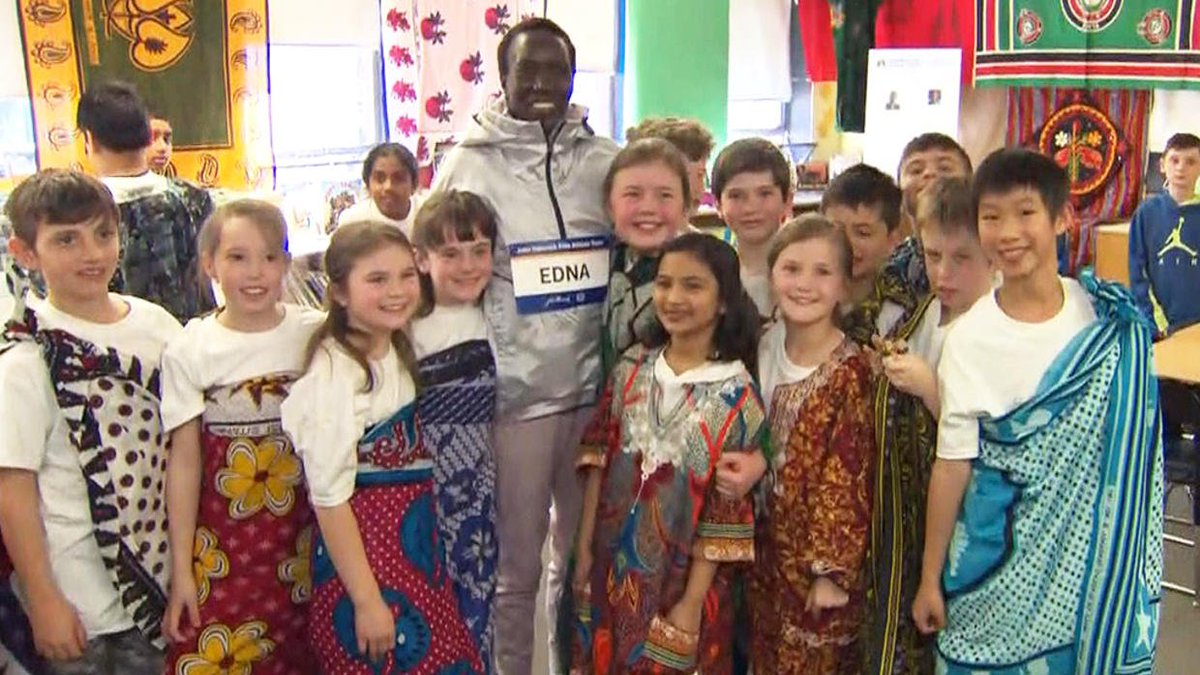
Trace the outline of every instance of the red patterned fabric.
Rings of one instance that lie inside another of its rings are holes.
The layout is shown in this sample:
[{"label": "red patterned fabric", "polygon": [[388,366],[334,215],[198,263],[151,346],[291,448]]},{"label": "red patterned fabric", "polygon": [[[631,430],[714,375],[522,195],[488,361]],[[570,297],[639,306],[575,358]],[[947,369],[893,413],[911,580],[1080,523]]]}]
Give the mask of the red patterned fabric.
[{"label": "red patterned fabric", "polygon": [[[1117,134],[1115,141],[1115,161],[1111,170],[1098,186],[1084,193],[1082,182],[1096,177],[1087,170],[1071,171],[1076,177],[1071,202],[1075,215],[1068,234],[1068,264],[1065,271],[1072,274],[1092,260],[1095,224],[1130,217],[1138,204],[1145,167],[1150,91],[1021,88],[1012,90],[1009,97],[1007,145],[1039,149],[1039,140],[1062,165],[1073,159],[1066,145],[1054,143],[1053,138],[1042,138],[1047,122],[1068,125],[1075,123],[1069,118],[1054,118],[1055,114],[1073,105],[1084,104],[1103,115]],[[1066,132],[1062,139],[1070,141],[1070,125],[1063,129],[1055,128],[1050,136],[1057,137],[1060,132]],[[1105,141],[1101,140],[1094,144],[1097,151],[1105,150]],[[1092,163],[1102,161],[1101,156],[1087,158]],[[1079,118],[1080,124],[1087,126],[1087,118]]]},{"label": "red patterned fabric", "polygon": [[389,138],[408,146],[416,155],[421,166],[420,182],[427,187],[431,178],[431,164],[440,145],[453,143],[456,135],[466,129],[473,114],[481,108],[489,96],[500,91],[496,60],[496,53],[500,40],[510,27],[542,4],[527,0],[461,0],[453,3],[442,0],[384,0],[380,5],[385,89]]},{"label": "red patterned fabric", "polygon": [[799,24],[808,77],[813,82],[823,82],[836,81],[838,74],[832,27],[833,22],[829,0],[799,0],[798,5]]},{"label": "red patterned fabric", "polygon": [[877,13],[875,31],[875,47],[880,48],[961,48],[963,53],[962,80],[964,84],[970,84],[973,76],[974,62],[974,7],[959,0],[885,0]]}]

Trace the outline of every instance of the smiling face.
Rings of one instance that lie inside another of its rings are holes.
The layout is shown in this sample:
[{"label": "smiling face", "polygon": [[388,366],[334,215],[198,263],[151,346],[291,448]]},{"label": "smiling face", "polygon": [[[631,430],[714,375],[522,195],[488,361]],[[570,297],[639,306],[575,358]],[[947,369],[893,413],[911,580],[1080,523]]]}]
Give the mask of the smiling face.
[{"label": "smiling face", "polygon": [[558,36],[543,30],[533,30],[519,33],[508,47],[507,56],[508,61],[506,74],[502,84],[509,113],[515,119],[548,123],[557,122],[565,117],[572,91],[574,74],[567,44]]},{"label": "smiling face", "polygon": [[853,253],[852,264],[854,282],[863,282],[873,278],[878,271],[885,263],[902,236],[899,228],[889,232],[882,215],[882,209],[877,205],[860,205],[852,207],[844,204],[832,204],[825,208],[823,214],[832,221],[844,229],[850,241]]},{"label": "smiling face", "polygon": [[417,263],[421,272],[429,275],[434,291],[434,300],[437,305],[455,305],[474,304],[479,300],[492,275],[492,241],[486,238],[477,228],[473,239],[462,241],[456,239],[452,228],[446,228],[444,243],[434,248],[417,251]]},{"label": "smiling face", "polygon": [[102,215],[83,222],[71,224],[39,223],[33,247],[17,237],[10,238],[10,245],[18,262],[27,269],[40,272],[47,286],[51,300],[61,308],[88,303],[107,297],[110,281],[117,267],[120,251],[118,223]]},{"label": "smiling face", "polygon": [[686,226],[688,209],[683,196],[683,186],[679,174],[662,162],[653,162],[626,167],[618,171],[613,178],[608,204],[617,238],[639,253],[651,253],[660,249]]},{"label": "smiling face", "polygon": [[690,252],[672,252],[664,255],[660,261],[653,289],[653,300],[658,320],[673,340],[707,336],[707,340],[711,344],[714,331],[723,309],[720,302],[720,286],[711,269]]},{"label": "smiling face", "polygon": [[219,242],[213,256],[204,255],[202,261],[206,275],[218,281],[229,312],[240,317],[250,317],[274,312],[282,294],[282,281],[288,267],[288,258],[278,245],[268,241],[261,227],[249,218],[232,216],[221,228]]},{"label": "smiling face", "polygon": [[736,173],[724,186],[718,201],[720,214],[737,237],[739,242],[757,246],[766,245],[791,212],[790,195],[785,195],[780,189],[770,171]]},{"label": "smiling face", "polygon": [[934,148],[927,150],[914,152],[904,159],[900,172],[900,187],[910,200],[928,185],[938,178],[945,177],[955,177],[968,178],[970,172],[959,153],[951,149]]},{"label": "smiling face", "polygon": [[368,176],[368,189],[371,197],[382,214],[394,220],[404,220],[408,215],[411,205],[411,199],[414,188],[414,178],[400,160],[395,155],[383,154],[375,160]]},{"label": "smiling face", "polygon": [[770,273],[771,285],[778,302],[778,308],[785,321],[794,326],[810,326],[832,321],[840,306],[848,297],[848,281],[843,273],[844,265],[837,245],[826,236],[794,242],[781,250]]},{"label": "smiling face", "polygon": [[388,243],[354,261],[344,283],[330,286],[334,301],[346,309],[350,325],[370,336],[374,341],[389,340],[394,332],[405,328],[420,304],[420,291],[417,270],[412,253],[406,246]]},{"label": "smiling face", "polygon": [[1057,270],[1057,236],[1065,231],[1066,213],[1050,214],[1039,192],[1031,187],[1020,187],[1003,193],[985,193],[979,198],[978,225],[980,241],[985,254],[1003,275],[1006,284],[1023,280],[1049,270]]}]

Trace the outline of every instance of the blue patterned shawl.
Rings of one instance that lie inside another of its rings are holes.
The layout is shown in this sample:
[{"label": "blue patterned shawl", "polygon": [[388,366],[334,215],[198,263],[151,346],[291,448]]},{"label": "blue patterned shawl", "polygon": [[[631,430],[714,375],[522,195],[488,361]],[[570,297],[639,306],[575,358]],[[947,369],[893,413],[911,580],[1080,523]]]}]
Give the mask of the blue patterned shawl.
[{"label": "blue patterned shawl", "polygon": [[1156,387],[1151,365],[1150,328],[1139,316],[1130,292],[1114,284],[1098,282],[1089,275],[1080,280],[1092,297],[1098,320],[1079,334],[1051,365],[1033,398],[999,419],[982,419],[980,451],[952,539],[944,578],[949,626],[939,637],[940,673],[1152,673],[1162,574],[1163,474]]}]

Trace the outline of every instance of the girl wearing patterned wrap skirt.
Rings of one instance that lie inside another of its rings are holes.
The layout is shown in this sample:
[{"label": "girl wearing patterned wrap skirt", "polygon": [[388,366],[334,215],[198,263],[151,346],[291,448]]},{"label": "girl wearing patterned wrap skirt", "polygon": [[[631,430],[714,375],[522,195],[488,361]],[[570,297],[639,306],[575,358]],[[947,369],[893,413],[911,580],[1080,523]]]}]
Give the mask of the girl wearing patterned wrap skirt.
[{"label": "girl wearing patterned wrap skirt", "polygon": [[302,458],[321,533],[314,545],[314,586],[308,632],[323,673],[334,675],[404,672],[429,675],[483,672],[477,649],[457,606],[436,524],[431,461],[416,413],[411,351],[403,330],[418,305],[419,290],[412,253],[405,236],[389,224],[355,223],[336,230],[325,258],[329,276],[328,317],[313,339],[308,370],[295,385],[281,409],[284,428],[291,434]]},{"label": "girl wearing patterned wrap skirt", "polygon": [[729,564],[753,559],[753,508],[750,499],[730,499],[717,494],[714,476],[723,454],[759,450],[763,411],[744,361],[753,364],[758,318],[756,307],[740,285],[736,255],[726,243],[703,234],[688,234],[667,245],[656,277],[654,297],[662,329],[649,347],[631,347],[614,370],[595,422],[586,434],[579,464],[589,470],[584,516],[575,555],[574,603],[577,613],[572,672],[604,674],[631,673],[727,673],[731,671],[732,621]]},{"label": "girl wearing patterned wrap skirt", "polygon": [[447,552],[447,566],[458,600],[459,608],[479,648],[484,668],[490,673],[493,636],[492,607],[497,581],[498,542],[495,530],[495,493],[496,471],[492,440],[496,390],[496,368],[480,299],[492,274],[492,251],[496,235],[495,219],[482,199],[469,192],[448,190],[432,194],[416,214],[413,231],[416,259],[422,274],[422,310],[411,331],[422,389],[417,404],[425,438],[433,454],[434,491],[437,497],[438,531]]}]

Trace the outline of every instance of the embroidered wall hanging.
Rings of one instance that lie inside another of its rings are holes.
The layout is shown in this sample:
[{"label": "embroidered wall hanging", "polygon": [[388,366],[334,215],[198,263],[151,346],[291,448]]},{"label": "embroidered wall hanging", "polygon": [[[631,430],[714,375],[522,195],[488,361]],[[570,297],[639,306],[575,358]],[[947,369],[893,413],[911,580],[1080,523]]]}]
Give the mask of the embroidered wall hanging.
[{"label": "embroidered wall hanging", "polygon": [[168,173],[203,185],[239,189],[270,188],[273,180],[268,90],[268,33],[267,0],[232,0],[197,2],[193,0],[156,0],[148,3],[129,0],[95,0],[69,3],[65,0],[18,0],[19,20],[32,108],[39,167],[85,167],[83,136],[76,131],[75,116],[80,93],[95,81],[122,80],[133,84],[151,108],[172,122],[175,148]]},{"label": "embroidered wall hanging", "polygon": [[1130,217],[1138,202],[1146,160],[1146,144],[1151,93],[1147,91],[1055,89],[1013,89],[1009,96],[1007,144],[1035,149],[1051,157],[1065,169],[1071,181],[1071,203],[1075,216],[1068,238],[1069,271],[1074,271],[1091,260],[1094,226],[1098,223]]},{"label": "embroidered wall hanging", "polygon": [[1093,88],[1160,89],[1200,89],[1200,31],[1195,0],[976,0],[975,79],[979,86],[1073,86]]}]

